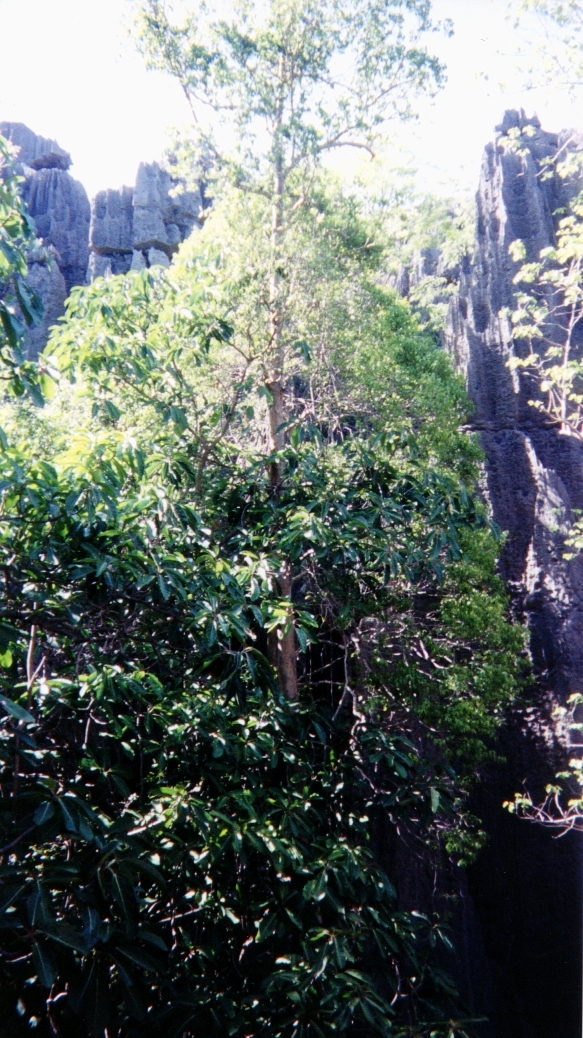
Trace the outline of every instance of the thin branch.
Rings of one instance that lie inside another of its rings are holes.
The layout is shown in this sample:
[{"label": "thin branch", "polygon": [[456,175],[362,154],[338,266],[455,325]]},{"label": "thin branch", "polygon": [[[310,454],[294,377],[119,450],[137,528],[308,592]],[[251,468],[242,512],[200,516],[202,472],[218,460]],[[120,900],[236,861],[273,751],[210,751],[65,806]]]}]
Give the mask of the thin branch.
[{"label": "thin branch", "polygon": [[0,849],[0,855],[2,855],[14,847],[23,839],[35,830],[36,826],[33,825],[22,833],[10,843],[1,848]]}]

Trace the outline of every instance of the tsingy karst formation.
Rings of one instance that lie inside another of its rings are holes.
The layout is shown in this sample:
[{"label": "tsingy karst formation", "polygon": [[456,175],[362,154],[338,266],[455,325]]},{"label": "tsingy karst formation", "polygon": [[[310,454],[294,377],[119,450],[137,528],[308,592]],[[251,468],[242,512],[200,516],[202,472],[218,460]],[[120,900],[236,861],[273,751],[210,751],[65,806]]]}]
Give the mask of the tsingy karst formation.
[{"label": "tsingy karst formation", "polygon": [[142,163],[139,167],[134,188],[123,187],[119,190],[107,190],[99,192],[93,202],[89,244],[90,248],[88,280],[104,275],[121,273],[154,265],[167,266],[180,243],[185,240],[198,223],[204,200],[200,191],[176,190],[178,183],[169,172],[157,163],[148,164]]},{"label": "tsingy karst formation", "polygon": [[35,358],[46,343],[49,329],[64,312],[67,295],[73,287],[91,282],[95,278],[156,265],[167,266],[178,247],[198,224],[204,200],[201,190],[189,191],[165,168],[157,163],[142,163],[138,169],[135,186],[99,192],[91,204],[82,185],[70,175],[71,156],[55,142],[38,136],[22,123],[2,122],[0,133],[18,149],[16,165],[24,180],[23,192],[41,245],[29,255],[29,282],[43,301],[45,314],[42,324],[27,333],[28,358]]},{"label": "tsingy karst formation", "polygon": [[[549,688],[561,698],[581,689],[583,670],[583,572],[581,559],[565,562],[564,535],[573,517],[573,510],[583,507],[583,450],[574,438],[559,434],[555,425],[529,403],[538,393],[533,379],[509,368],[507,362],[513,355],[527,356],[530,346],[513,340],[509,313],[514,307],[517,288],[512,281],[521,264],[512,262],[508,246],[518,239],[525,244],[527,262],[538,260],[541,250],[555,243],[556,222],[565,211],[576,185],[555,175],[546,176],[549,167],[540,164],[579,142],[571,130],[558,135],[542,132],[537,122],[527,122],[523,114],[508,112],[499,130],[497,141],[486,148],[477,200],[477,236],[474,263],[462,275],[459,297],[451,308],[448,340],[459,368],[464,372],[475,409],[474,425],[480,432],[487,459],[488,490],[494,518],[509,535],[502,556],[502,575],[521,593],[531,635],[531,648],[538,673],[544,674]],[[529,131],[515,137],[515,131]]]},{"label": "tsingy karst formation", "polygon": [[35,223],[41,246],[29,256],[29,283],[41,298],[44,305],[44,318],[41,326],[28,330],[27,347],[29,357],[35,358],[46,343],[49,329],[63,313],[67,296],[73,286],[83,284],[86,277],[89,254],[88,244],[91,213],[89,201],[83,186],[70,175],[71,156],[54,141],[37,136],[22,123],[0,123],[0,133],[18,149],[16,166],[19,173],[24,177],[23,194]]},{"label": "tsingy karst formation", "polygon": [[[532,377],[507,365],[513,355],[525,356],[531,347],[513,339],[509,313],[514,308],[517,288],[513,281],[520,264],[512,261],[508,247],[519,238],[525,245],[527,262],[538,261],[541,250],[556,243],[557,222],[582,184],[558,176],[555,163],[570,149],[581,149],[581,137],[571,131],[544,133],[537,119],[527,120],[523,112],[507,112],[494,141],[485,148],[478,192],[475,252],[462,271],[459,294],[450,308],[447,344],[465,378],[474,409],[473,426],[479,433],[485,454],[487,494],[493,517],[506,536],[499,567],[511,591],[516,614],[528,625],[536,683],[530,704],[517,711],[501,740],[505,763],[495,767],[476,795],[476,811],[485,820],[490,841],[470,875],[470,889],[481,925],[493,988],[494,1038],[577,1038],[580,1034],[581,936],[581,866],[583,850],[577,833],[556,841],[547,831],[507,816],[500,806],[525,784],[541,800],[545,785],[573,751],[557,713],[572,692],[583,691],[583,559],[565,560],[565,535],[583,501],[583,444],[564,434],[529,402],[541,391]],[[577,348],[583,348],[583,329],[578,329]]]}]

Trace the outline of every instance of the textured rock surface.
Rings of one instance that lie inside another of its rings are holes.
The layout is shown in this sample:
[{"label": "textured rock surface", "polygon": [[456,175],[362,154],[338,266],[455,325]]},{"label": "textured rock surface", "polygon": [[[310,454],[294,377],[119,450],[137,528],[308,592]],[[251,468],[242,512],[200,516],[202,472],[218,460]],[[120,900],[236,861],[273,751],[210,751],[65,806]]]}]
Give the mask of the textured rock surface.
[{"label": "textured rock surface", "polygon": [[34,220],[38,237],[50,256],[50,262],[39,262],[39,254],[36,250],[31,260],[29,280],[40,296],[45,307],[45,319],[40,327],[27,332],[27,353],[30,358],[35,358],[45,345],[49,326],[64,312],[64,301],[73,286],[85,284],[89,254],[89,235],[90,207],[85,188],[68,173],[72,158],[55,142],[38,137],[22,123],[0,123],[0,132],[18,149],[17,166],[24,176],[23,195]]},{"label": "textured rock surface", "polygon": [[61,170],[43,168],[28,175],[22,192],[35,223],[38,236],[47,245],[53,246],[57,253],[59,266],[69,290],[76,285],[85,284],[89,255],[88,243],[90,216],[90,206],[85,189],[66,172]]},{"label": "textured rock surface", "polygon": [[583,561],[564,561],[564,536],[575,510],[583,508],[583,446],[560,434],[529,402],[538,390],[530,378],[508,369],[507,359],[526,348],[513,342],[504,308],[513,306],[515,264],[509,259],[509,244],[521,238],[529,261],[537,260],[541,249],[554,243],[556,214],[575,187],[556,176],[542,177],[542,160],[555,155],[572,135],[543,133],[537,120],[527,120],[523,113],[509,112],[485,151],[477,199],[477,231],[475,257],[462,270],[459,296],[451,306],[446,341],[466,379],[475,410],[474,427],[479,431],[486,456],[487,491],[494,519],[506,534],[500,570],[512,589],[516,610],[528,624],[538,692],[531,711],[516,718],[503,738],[507,765],[495,769],[477,795],[477,809],[491,835],[489,845],[470,875],[470,886],[483,931],[496,991],[493,1009],[497,1038],[580,1038],[581,846],[575,835],[556,843],[546,832],[504,815],[500,805],[527,781],[534,795],[540,795],[560,760],[562,736],[552,718],[553,706],[563,705],[570,692],[583,691]]},{"label": "textured rock surface", "polygon": [[133,246],[133,190],[129,187],[124,187],[119,190],[113,190],[109,189],[98,193],[92,203],[90,242],[91,249],[98,253],[105,252],[115,254],[124,254],[131,253]]},{"label": "textured rock surface", "polygon": [[88,279],[157,265],[167,266],[180,243],[186,239],[194,227],[199,225],[199,218],[203,203],[201,192],[187,192],[171,174],[157,163],[139,165],[135,188],[125,187],[117,191],[110,190],[99,193],[93,203],[90,238],[91,257],[89,262]]},{"label": "textured rock surface", "polygon": [[[537,260],[541,250],[555,242],[555,211],[567,202],[569,187],[558,177],[541,177],[541,160],[556,153],[564,142],[563,135],[548,134],[516,113],[508,113],[495,142],[486,147],[477,199],[477,237],[474,263],[463,271],[458,299],[451,308],[447,340],[459,368],[464,371],[475,410],[474,425],[480,431],[487,458],[488,491],[495,521],[509,534],[502,555],[502,573],[520,595],[531,632],[532,649],[538,672],[552,692],[562,700],[571,692],[583,690],[583,561],[564,562],[564,537],[576,509],[583,508],[583,446],[559,433],[529,402],[538,391],[530,378],[507,368],[509,357],[528,352],[528,346],[513,343],[509,321],[502,311],[513,306],[513,278],[518,268],[509,258],[509,244],[519,238],[525,243],[528,261]],[[517,151],[507,131],[513,126],[528,126],[533,135],[522,137]]]},{"label": "textured rock surface", "polygon": [[45,245],[53,247],[56,251],[56,260],[64,277],[69,291],[75,285],[84,284],[88,260],[88,238],[90,214],[89,200],[83,186],[67,172],[71,163],[71,157],[54,142],[37,136],[22,123],[0,123],[0,132],[18,148],[17,164],[25,177],[23,193],[30,212],[35,221],[38,236]]},{"label": "textured rock surface", "polygon": [[27,333],[27,351],[29,357],[36,357],[44,348],[48,339],[49,330],[64,313],[66,299],[68,294],[65,280],[58,265],[56,251],[53,247],[35,250],[29,255],[28,283],[43,301],[44,307],[44,314],[42,323],[38,326],[29,329]]},{"label": "textured rock surface", "polygon": [[46,258],[38,249],[31,254],[29,280],[42,299],[45,307],[45,318],[41,326],[27,332],[27,355],[34,359],[46,344],[49,327],[63,314],[66,298],[72,287],[93,281],[96,277],[122,274],[156,265],[168,266],[174,253],[199,222],[204,200],[201,191],[187,191],[170,172],[157,163],[139,165],[135,187],[100,191],[90,207],[85,188],[68,173],[72,157],[54,141],[40,137],[22,123],[1,122],[0,133],[17,148],[16,166],[25,179],[23,192],[41,244],[46,250]]},{"label": "textured rock surface", "polygon": [[22,123],[0,122],[0,133],[19,150],[18,159],[19,163],[34,170],[51,168],[63,170],[68,170],[71,164],[71,157],[54,141],[43,138],[37,135]]}]

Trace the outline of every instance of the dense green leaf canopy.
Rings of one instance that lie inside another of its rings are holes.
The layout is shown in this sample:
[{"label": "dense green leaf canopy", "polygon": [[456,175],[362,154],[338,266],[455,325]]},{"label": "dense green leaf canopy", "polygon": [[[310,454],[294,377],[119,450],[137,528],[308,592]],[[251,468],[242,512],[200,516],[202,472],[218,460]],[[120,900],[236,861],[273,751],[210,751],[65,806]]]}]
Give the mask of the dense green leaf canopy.
[{"label": "dense green leaf canopy", "polygon": [[[472,842],[452,764],[478,760],[512,690],[520,638],[504,621],[505,602],[494,575],[495,544],[459,473],[471,478],[473,449],[459,440],[455,465],[434,469],[425,390],[398,413],[397,403],[410,367],[437,348],[416,331],[402,304],[383,296],[379,348],[385,352],[393,432],[383,431],[371,412],[331,431],[319,420],[299,422],[280,458],[286,481],[275,496],[257,439],[258,389],[248,382],[228,430],[207,454],[202,483],[197,462],[222,417],[221,400],[212,396],[222,350],[228,368],[237,313],[220,315],[220,277],[187,264],[174,274],[144,272],[79,291],[51,348],[76,381],[63,380],[45,410],[4,408],[4,424],[11,446],[2,455],[0,526],[2,565],[3,769],[6,809],[1,815],[5,898],[3,984],[22,1008],[23,1034],[33,1016],[42,1035],[53,1020],[63,1035],[78,1034],[80,1013],[90,1034],[196,1033],[282,1035],[393,1033],[446,1012],[451,993],[437,966],[428,960],[440,928],[399,908],[391,880],[372,856],[375,818],[387,816],[421,844],[467,854]],[[277,578],[284,557],[292,562],[301,698],[295,706],[282,698],[265,655],[268,637],[289,624],[290,603],[279,593]],[[359,388],[379,378],[379,357],[360,355]],[[432,379],[455,399],[455,379],[436,354]]]},{"label": "dense green leaf canopy", "polygon": [[8,1008],[0,1034],[104,1038],[189,1038],[203,1031],[218,1038],[307,1038],[462,1035],[456,996],[443,970],[448,938],[430,906],[402,898],[390,851],[400,840],[435,870],[445,858],[465,862],[484,838],[466,807],[469,776],[479,769],[520,679],[522,633],[506,621],[506,597],[495,573],[496,538],[473,494],[481,454],[460,428],[468,413],[465,393],[438,344],[387,286],[387,252],[360,200],[319,169],[323,152],[347,143],[369,147],[389,114],[407,114],[411,92],[439,85],[443,70],[421,44],[431,16],[427,0],[380,0],[372,4],[294,0],[229,6],[228,16],[175,22],[169,4],[143,2],[142,43],[152,61],[177,75],[196,112],[199,97],[231,120],[234,146],[223,151],[208,134],[193,143],[213,184],[213,206],[168,271],[150,269],[76,289],[42,360],[61,375],[46,386],[44,409],[27,400],[3,402],[0,464],[0,979]]}]

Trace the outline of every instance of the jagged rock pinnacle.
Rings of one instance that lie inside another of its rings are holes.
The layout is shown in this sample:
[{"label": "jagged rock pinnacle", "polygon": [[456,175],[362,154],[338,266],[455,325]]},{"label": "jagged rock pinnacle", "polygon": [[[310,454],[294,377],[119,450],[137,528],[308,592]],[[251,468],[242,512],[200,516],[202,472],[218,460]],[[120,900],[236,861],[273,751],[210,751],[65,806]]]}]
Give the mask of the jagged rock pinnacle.
[{"label": "jagged rock pinnacle", "polygon": [[18,170],[24,177],[23,194],[44,250],[34,250],[29,261],[29,280],[44,302],[45,316],[41,326],[27,333],[27,356],[34,359],[46,344],[49,329],[64,312],[66,298],[72,287],[92,282],[97,276],[109,276],[156,265],[167,266],[178,247],[200,223],[203,200],[201,191],[189,191],[159,163],[141,164],[138,169],[135,187],[99,191],[91,206],[83,186],[70,175],[71,156],[54,141],[40,137],[22,123],[1,122],[0,132],[17,150],[15,162]]}]

